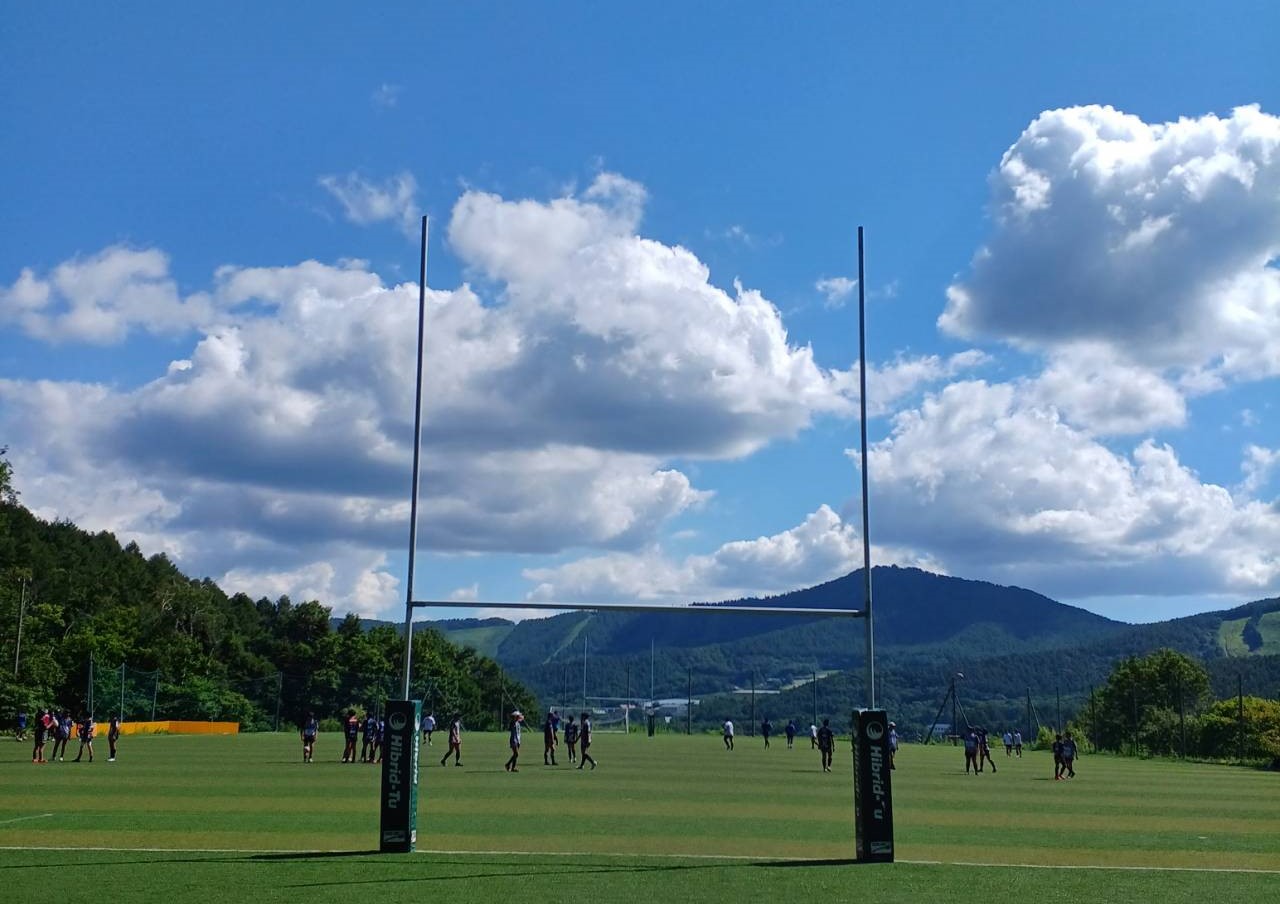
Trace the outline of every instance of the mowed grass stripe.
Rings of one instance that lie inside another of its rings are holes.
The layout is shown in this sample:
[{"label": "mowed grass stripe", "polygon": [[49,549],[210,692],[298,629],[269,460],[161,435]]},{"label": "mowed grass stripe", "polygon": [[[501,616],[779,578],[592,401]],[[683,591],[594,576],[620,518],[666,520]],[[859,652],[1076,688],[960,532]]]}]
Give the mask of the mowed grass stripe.
[{"label": "mowed grass stripe", "polygon": [[[775,863],[814,866],[813,858],[790,856],[762,857],[747,855],[682,853],[595,852],[547,850],[472,849],[458,850],[417,848],[412,855],[422,857],[494,857],[516,862],[524,858],[611,858],[631,860],[680,860]],[[284,849],[274,850],[207,848],[153,848],[94,846],[61,847],[32,846],[0,846],[0,852],[30,853],[53,852],[79,854],[92,852],[170,855],[232,855],[252,859],[267,857],[322,858],[329,856],[378,856],[373,852],[351,852],[329,849]],[[1114,871],[1280,875],[1280,868],[1147,866],[1118,864],[1057,864],[1010,860],[1006,862],[976,861],[953,861],[897,859],[896,864],[924,866],[954,866],[990,869],[1020,869]],[[852,861],[837,861],[831,865],[854,865]]]},{"label": "mowed grass stripe", "polygon": [[[424,749],[421,760],[420,847],[446,850],[669,854],[843,860],[853,857],[851,756],[842,747],[834,775],[820,772],[816,751],[744,738],[728,753],[714,736],[602,736],[592,750],[602,764],[595,772],[569,769],[562,749],[559,768],[542,766],[540,737],[530,736],[518,776],[504,773],[505,735],[466,735],[462,769],[439,766],[440,746]],[[894,780],[898,856],[905,860],[1093,866],[1280,869],[1280,776],[1240,768],[1095,757],[1081,758],[1078,779],[1054,783],[1047,754],[1029,754],[1020,760],[997,755],[997,775],[964,776],[962,755],[953,747],[905,747]],[[322,737],[317,764],[303,766],[291,736],[250,735],[225,738],[125,737],[118,763],[30,765],[28,745],[0,743],[0,765],[9,780],[0,803],[0,845],[100,846],[105,847],[368,851],[376,845],[378,768],[337,763],[341,744],[333,737]]]},{"label": "mowed grass stripe", "polygon": [[1275,875],[1238,873],[1151,873],[1131,870],[1051,869],[1001,866],[903,863],[866,869],[842,862],[728,861],[580,855],[532,856],[487,852],[475,855],[442,853],[424,856],[366,855],[91,852],[59,851],[4,852],[0,865],[28,887],[43,887],[59,879],[57,899],[74,903],[100,900],[106,888],[112,901],[143,904],[195,897],[210,904],[251,899],[257,904],[281,902],[337,902],[375,898],[383,904],[439,899],[460,902],[504,900],[587,900],[597,904],[651,900],[712,902],[769,899],[875,900],[881,904],[916,904],[962,893],[980,900],[1002,897],[1041,902],[1074,902],[1100,898],[1182,904],[1229,899],[1234,904],[1257,904],[1274,900]]}]

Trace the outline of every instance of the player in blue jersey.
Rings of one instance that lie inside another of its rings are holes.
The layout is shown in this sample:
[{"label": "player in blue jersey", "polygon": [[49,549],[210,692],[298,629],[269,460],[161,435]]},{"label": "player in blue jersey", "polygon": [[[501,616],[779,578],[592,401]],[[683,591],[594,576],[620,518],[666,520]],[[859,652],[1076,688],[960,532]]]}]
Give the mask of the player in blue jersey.
[{"label": "player in blue jersey", "polygon": [[525,716],[518,710],[514,710],[510,716],[509,743],[511,755],[504,767],[507,772],[519,772],[517,767],[521,744],[521,731]]},{"label": "player in blue jersey", "polygon": [[54,729],[54,751],[49,756],[49,762],[54,762],[55,757],[61,763],[67,755],[67,743],[72,737],[72,714],[66,711],[54,714],[52,725]]},{"label": "player in blue jersey", "polygon": [[78,752],[73,761],[79,763],[87,749],[89,762],[93,762],[94,757],[93,744],[96,728],[93,718],[90,714],[84,714],[77,725],[77,733],[80,744]]},{"label": "player in blue jersey", "polygon": [[362,725],[362,741],[360,755],[360,762],[372,762],[375,749],[375,739],[378,721],[376,716],[367,710]]},{"label": "player in blue jersey", "polygon": [[303,763],[313,763],[314,747],[318,732],[318,722],[312,712],[308,712],[300,729],[300,734],[303,750]]},{"label": "player in blue jersey", "polygon": [[557,765],[555,755],[558,742],[558,718],[552,709],[546,716],[543,727],[544,735],[544,765]]},{"label": "player in blue jersey", "polygon": [[588,752],[593,741],[593,733],[589,713],[584,711],[581,716],[579,735],[581,754],[581,760],[577,768],[582,769],[586,762],[590,762],[593,771],[597,764],[594,758]]},{"label": "player in blue jersey", "polygon": [[822,728],[818,729],[817,740],[821,758],[823,771],[828,772],[832,771],[832,765],[834,749],[834,733],[829,725],[829,719],[822,719]]},{"label": "player in blue jersey", "polygon": [[568,759],[570,763],[576,762],[577,756],[577,746],[580,729],[573,715],[569,715],[564,734],[564,738],[568,753]]},{"label": "player in blue jersey", "polygon": [[1075,778],[1074,763],[1077,753],[1077,747],[1075,739],[1071,733],[1067,732],[1063,738],[1061,754],[1063,778]]}]

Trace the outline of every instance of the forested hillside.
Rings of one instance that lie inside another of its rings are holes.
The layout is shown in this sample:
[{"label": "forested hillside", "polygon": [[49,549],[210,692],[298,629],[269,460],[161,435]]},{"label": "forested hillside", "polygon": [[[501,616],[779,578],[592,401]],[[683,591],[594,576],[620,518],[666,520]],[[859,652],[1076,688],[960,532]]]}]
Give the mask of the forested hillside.
[{"label": "forested hillside", "polygon": [[[1250,694],[1273,695],[1280,691],[1280,656],[1264,655],[1270,637],[1230,659],[1221,635],[1252,624],[1267,632],[1280,600],[1261,601],[1229,610],[1139,626],[1114,622],[1026,590],[937,575],[910,568],[874,568],[879,701],[917,731],[933,722],[953,675],[966,675],[958,684],[963,709],[973,718],[992,724],[1021,724],[1069,717],[1086,707],[1091,689],[1100,686],[1118,661],[1162,648],[1178,650],[1204,662],[1218,696],[1229,696],[1239,684]],[[753,721],[749,689],[757,689],[755,716],[812,717],[838,714],[867,700],[862,676],[863,622],[844,618],[689,614],[570,613],[512,624],[449,622],[448,634],[459,639],[478,634],[497,644],[496,657],[545,699],[571,701],[588,698],[693,698],[705,701],[695,720],[710,726],[727,716]],[[862,606],[861,571],[835,581],[779,597],[737,602],[811,608]]]},{"label": "forested hillside", "polygon": [[[145,556],[134,543],[122,547],[111,533],[90,534],[69,523],[42,522],[23,507],[8,487],[7,462],[0,511],[0,713],[6,727],[15,712],[53,705],[80,711],[90,703],[90,669],[94,675],[92,695],[99,719],[123,707],[127,718],[189,718],[239,721],[246,728],[288,727],[309,709],[324,719],[352,707],[361,710],[399,696],[403,642],[398,629],[384,625],[367,630],[353,615],[334,626],[329,608],[317,601],[251,599],[242,594],[228,596],[213,581],[187,578],[163,555]],[[491,660],[449,642],[436,630],[421,630],[414,635],[412,690],[441,711],[457,709],[471,728],[494,727],[501,709],[536,707],[532,695]]]}]

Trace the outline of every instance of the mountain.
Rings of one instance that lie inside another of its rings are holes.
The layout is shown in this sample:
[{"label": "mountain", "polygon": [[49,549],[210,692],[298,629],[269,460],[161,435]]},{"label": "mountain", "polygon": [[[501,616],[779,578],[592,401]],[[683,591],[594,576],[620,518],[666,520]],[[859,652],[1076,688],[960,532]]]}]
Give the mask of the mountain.
[{"label": "mountain", "polygon": [[[878,644],[915,646],[951,642],[967,637],[966,643],[990,644],[998,642],[1023,649],[1108,636],[1124,629],[1125,625],[1025,590],[933,574],[918,569],[890,566],[873,569],[876,635]],[[732,615],[715,614],[716,603],[677,613],[567,613],[545,619],[526,620],[514,626],[497,648],[497,659],[509,665],[555,661],[567,655],[581,656],[580,641],[587,624],[589,649],[595,654],[634,654],[648,651],[649,646],[678,649],[738,643],[764,636],[772,637],[792,651],[816,658],[825,666],[844,665],[848,657],[829,642],[833,624],[857,624],[856,634],[861,635],[861,621],[810,616]],[[781,608],[864,608],[862,573],[858,571],[820,585],[772,597],[736,600],[722,605],[766,605]]]},{"label": "mountain", "polygon": [[[1280,656],[1266,655],[1280,644],[1280,600],[1264,600],[1229,610],[1145,625],[1119,623],[1027,590],[889,566],[873,569],[878,697],[906,717],[929,724],[954,674],[964,672],[963,693],[991,723],[1025,718],[1028,710],[1073,713],[1085,706],[1091,687],[1101,685],[1117,660],[1169,646],[1207,661],[1216,690],[1242,674],[1261,692],[1280,671]],[[715,700],[717,709],[747,717],[738,707],[744,691],[768,692],[774,705],[809,711],[815,698],[830,698],[835,712],[866,697],[862,679],[863,623],[861,619],[717,614],[698,612],[660,613],[575,612],[519,622],[458,623],[442,631],[458,644],[475,637],[481,648],[547,700],[579,700],[583,697],[683,698],[686,694]],[[858,571],[821,585],[769,598],[736,600],[735,604],[801,608],[862,608],[862,572]]]}]

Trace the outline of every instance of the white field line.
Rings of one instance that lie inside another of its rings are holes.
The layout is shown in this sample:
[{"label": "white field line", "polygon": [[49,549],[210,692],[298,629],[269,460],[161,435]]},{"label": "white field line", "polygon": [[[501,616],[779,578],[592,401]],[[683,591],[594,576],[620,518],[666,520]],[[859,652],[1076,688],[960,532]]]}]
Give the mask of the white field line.
[{"label": "white field line", "polygon": [[986,868],[1004,868],[1058,870],[1072,870],[1160,872],[1233,873],[1272,875],[1280,875],[1280,869],[1212,867],[1155,866],[1145,865],[1069,864],[1002,863],[994,862],[913,860],[898,860],[895,862],[919,865],[941,865]]},{"label": "white field line", "polygon": [[[805,862],[811,860],[828,860],[833,858],[821,858],[759,855],[638,853],[632,852],[476,850],[418,849],[415,854],[432,856],[593,857],[627,859],[660,859],[773,862]],[[1280,875],[1280,869],[1090,864],[1050,864],[896,859],[895,863],[920,866],[956,866],[976,868],[1164,872]],[[350,851],[309,849],[173,848],[144,847],[0,845],[0,851],[61,851],[94,852],[201,854],[295,854],[299,855],[346,854]],[[39,817],[19,817],[25,819]]]},{"label": "white field line", "polygon": [[46,818],[56,815],[52,813],[43,813],[45,814],[40,814],[25,816],[10,818],[11,819],[0,820],[0,825],[5,825],[21,821]]}]

